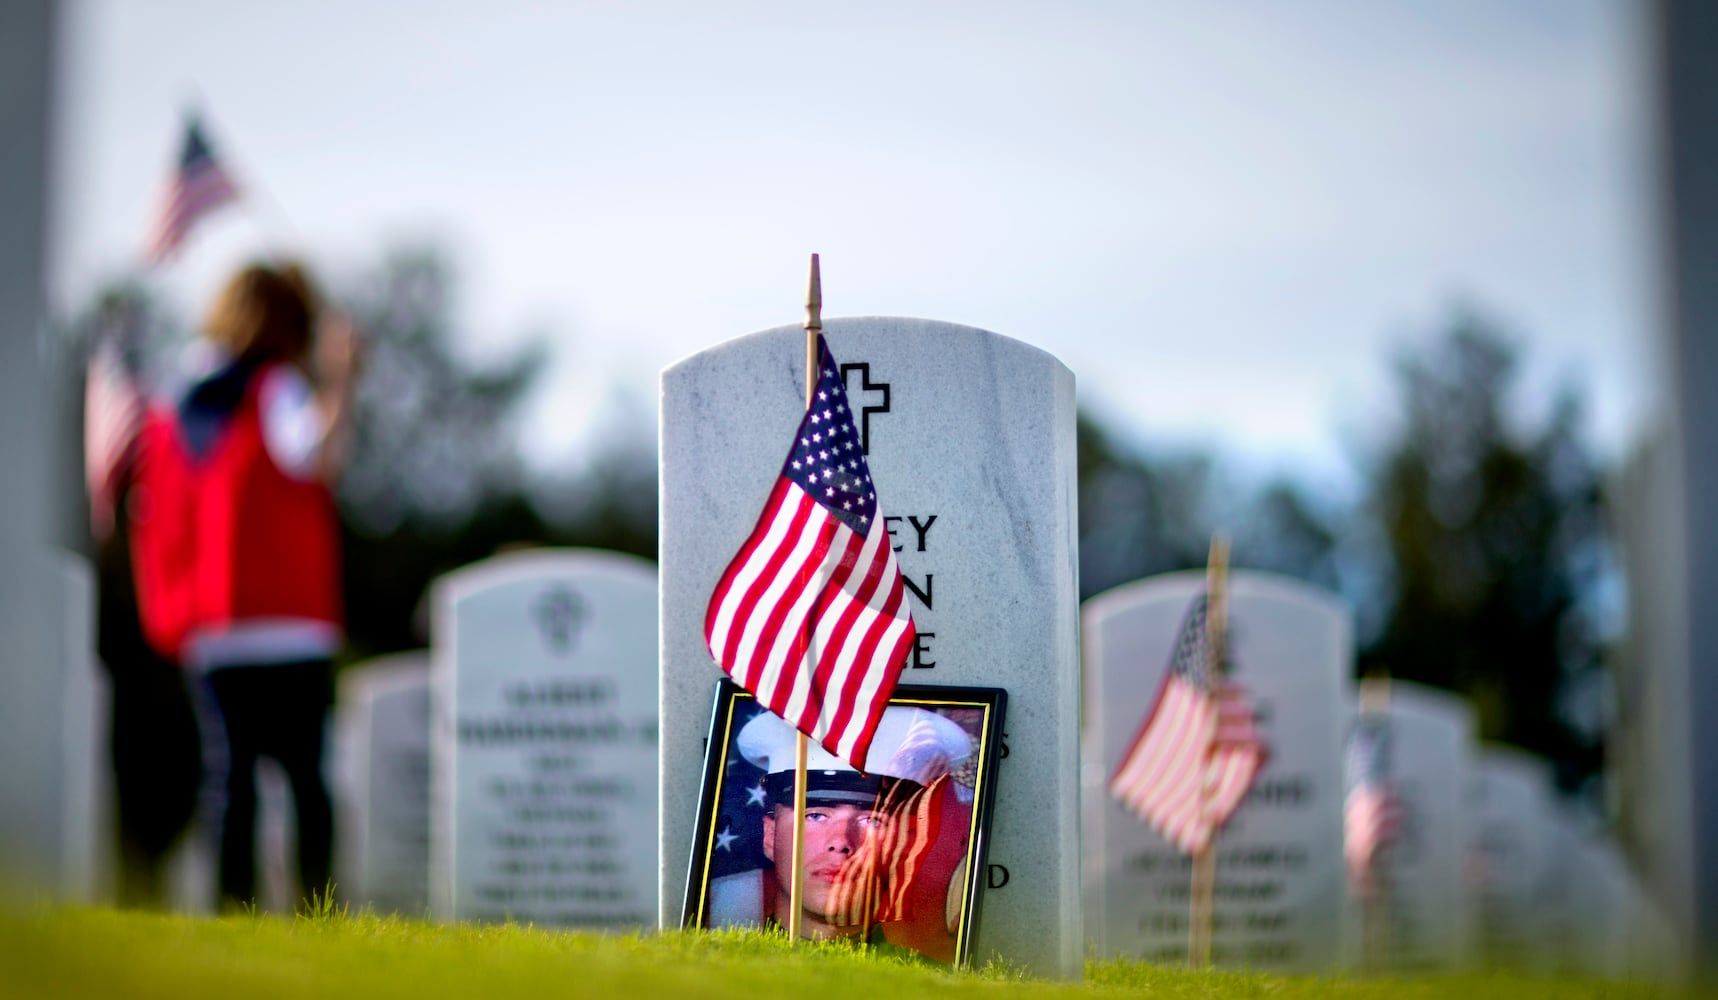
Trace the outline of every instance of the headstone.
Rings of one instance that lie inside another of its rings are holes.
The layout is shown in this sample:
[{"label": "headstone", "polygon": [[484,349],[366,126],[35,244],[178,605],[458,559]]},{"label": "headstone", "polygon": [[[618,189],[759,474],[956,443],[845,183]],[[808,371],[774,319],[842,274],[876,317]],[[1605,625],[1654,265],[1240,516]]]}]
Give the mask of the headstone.
[{"label": "headstone", "polygon": [[1550,771],[1542,761],[1518,750],[1490,745],[1479,751],[1469,787],[1469,812],[1474,818],[1469,827],[1469,876],[1472,881],[1475,961],[1488,968],[1539,972],[1548,969],[1549,957],[1546,938],[1549,926],[1541,896],[1550,867]]},{"label": "headstone", "polygon": [[[257,909],[265,913],[290,914],[299,910],[295,814],[289,779],[278,761],[268,756],[256,761],[254,776],[257,813],[255,858],[257,869]],[[306,891],[321,891],[321,887],[307,887]]]},{"label": "headstone", "polygon": [[[1664,374],[1659,392],[1671,421],[1671,467],[1656,507],[1669,515],[1649,528],[1662,537],[1670,552],[1647,569],[1655,592],[1668,607],[1663,613],[1651,611],[1631,626],[1658,631],[1660,655],[1652,665],[1671,717],[1649,766],[1667,789],[1658,818],[1668,829],[1640,857],[1656,868],[1653,888],[1677,932],[1677,948],[1707,982],[1718,980],[1718,734],[1710,723],[1718,706],[1718,617],[1709,612],[1718,594],[1718,452],[1718,302],[1712,294],[1712,267],[1718,256],[1718,201],[1711,163],[1718,132],[1714,93],[1718,91],[1718,66],[1710,57],[1718,34],[1718,8],[1698,0],[1659,0],[1650,5],[1653,105],[1647,119],[1659,125],[1653,136],[1661,186],[1650,213],[1659,241],[1651,258],[1663,264],[1652,284],[1664,294],[1649,310],[1663,325],[1663,354],[1652,357]],[[1629,580],[1630,613],[1640,611],[1635,577]]]},{"label": "headstone", "polygon": [[[902,682],[1006,688],[1008,716],[974,961],[998,954],[1038,975],[1080,976],[1083,956],[1078,865],[1078,684],[1074,400],[1073,375],[1053,357],[1025,344],[982,330],[926,320],[872,317],[826,320],[824,331],[843,376],[920,634]],[[710,592],[759,517],[804,412],[804,332],[784,326],[727,342],[672,365],[662,375],[661,470],[663,804],[660,914],[665,927],[680,924],[700,788],[702,751],[720,671],[706,647],[703,626]]]},{"label": "headstone", "polygon": [[47,337],[46,252],[50,198],[50,139],[60,67],[59,7],[50,0],[25,0],[7,7],[5,30],[0,30],[0,93],[5,94],[7,151],[0,159],[0,217],[6,218],[6,238],[0,241],[0,428],[0,468],[0,575],[0,701],[0,889],[62,893],[78,876],[62,836],[64,796],[60,780],[63,635],[69,615],[88,613],[67,608],[62,589],[44,582],[57,579],[48,544],[76,504],[54,494],[64,466],[56,464],[55,415],[59,412],[50,365],[44,363],[44,347],[59,339]]},{"label": "headstone", "polygon": [[336,870],[342,898],[378,911],[420,917],[429,910],[430,748],[430,668],[427,650],[375,658],[347,669],[341,674],[338,704],[337,830],[340,841]]},{"label": "headstone", "polygon": [[1582,815],[1552,794],[1547,797],[1542,855],[1543,871],[1537,893],[1540,922],[1539,938],[1540,968],[1550,974],[1572,976],[1599,974],[1595,953],[1589,947],[1591,940],[1611,928],[1592,925],[1597,917],[1585,905],[1608,887],[1597,882],[1595,873],[1589,866],[1593,859],[1587,848],[1589,838]]},{"label": "headstone", "polygon": [[457,571],[436,582],[432,631],[431,906],[438,919],[526,921],[559,926],[622,929],[651,925],[657,889],[657,856],[650,832],[657,828],[657,580],[650,564],[635,557],[591,550],[548,550],[500,556]]},{"label": "headstone", "polygon": [[1545,936],[1549,946],[1548,970],[1563,975],[1606,980],[1662,981],[1679,978],[1686,966],[1677,956],[1674,935],[1659,909],[1646,896],[1623,854],[1608,836],[1585,829],[1560,807],[1553,807],[1553,836],[1555,844],[1540,901],[1552,926]]},{"label": "headstone", "polygon": [[[1387,782],[1397,798],[1399,833],[1377,858],[1381,889],[1365,904],[1356,900],[1350,939],[1356,963],[1398,974],[1422,974],[1463,969],[1470,963],[1471,909],[1466,883],[1468,834],[1467,793],[1473,765],[1474,718],[1470,705],[1457,695],[1413,683],[1391,681],[1384,721],[1389,741]],[[1384,928],[1370,943],[1383,954],[1362,956],[1359,951],[1368,946],[1360,932],[1361,906],[1375,906]]]},{"label": "headstone", "polygon": [[0,889],[18,889],[71,901],[94,902],[102,885],[104,864],[113,854],[110,817],[100,795],[107,766],[106,680],[96,667],[93,625],[93,579],[87,564],[73,555],[43,551],[12,569],[35,572],[45,609],[55,616],[41,631],[40,659],[32,665],[30,683],[10,686],[1,700],[9,702],[3,739],[10,750],[1,766],[17,778],[0,804],[0,855],[6,862],[0,873]]},{"label": "headstone", "polygon": [[[1342,844],[1342,750],[1349,709],[1353,654],[1349,611],[1331,596],[1304,584],[1255,572],[1233,571],[1228,579],[1230,676],[1250,692],[1270,755],[1253,788],[1218,838],[1211,958],[1217,965],[1281,971],[1327,971],[1341,964],[1345,898]],[[1083,613],[1086,656],[1084,795],[1085,893],[1088,935],[1098,955],[1177,963],[1187,961],[1191,860],[1108,794],[1107,779],[1114,773],[1155,699],[1185,613],[1206,584],[1203,572],[1167,574],[1119,587],[1087,600]]]},{"label": "headstone", "polygon": [[1638,964],[1629,947],[1642,921],[1642,903],[1631,876],[1614,845],[1603,838],[1576,834],[1569,844],[1573,862],[1567,873],[1572,876],[1571,894],[1571,948],[1565,953],[1568,973],[1596,979],[1619,980],[1638,975]]},{"label": "headstone", "polygon": [[[97,665],[94,649],[94,582],[89,566],[79,557],[63,554],[55,560],[62,612],[53,667],[59,673],[61,698],[57,715],[46,716],[43,747],[57,745],[57,753],[32,755],[32,766],[40,766],[50,759],[58,777],[59,809],[53,818],[58,830],[59,893],[65,898],[83,902],[95,902],[114,853],[111,812],[101,793],[106,789],[108,684]],[[46,812],[37,818],[48,821]]]}]

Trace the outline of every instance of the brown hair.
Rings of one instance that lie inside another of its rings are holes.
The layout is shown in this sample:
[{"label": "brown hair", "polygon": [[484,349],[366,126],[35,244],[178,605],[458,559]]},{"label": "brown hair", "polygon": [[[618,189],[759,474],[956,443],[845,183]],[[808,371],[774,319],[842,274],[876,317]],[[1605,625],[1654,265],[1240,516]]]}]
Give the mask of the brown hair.
[{"label": "brown hair", "polygon": [[205,323],[205,332],[210,339],[225,348],[233,357],[256,361],[298,361],[310,347],[314,323],[314,298],[303,270],[292,264],[285,272],[259,264],[248,266],[232,278],[217,297]]}]

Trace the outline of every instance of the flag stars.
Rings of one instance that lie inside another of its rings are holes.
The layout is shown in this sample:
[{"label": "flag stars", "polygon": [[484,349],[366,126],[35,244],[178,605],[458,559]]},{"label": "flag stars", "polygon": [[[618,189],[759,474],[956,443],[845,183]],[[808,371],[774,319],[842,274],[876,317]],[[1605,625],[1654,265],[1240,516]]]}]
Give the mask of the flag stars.
[{"label": "flag stars", "polygon": [[820,391],[818,395],[820,400],[827,400],[828,396],[828,391]]},{"label": "flag stars", "polygon": [[766,804],[765,794],[765,790],[762,784],[750,786],[747,790],[747,806],[754,805],[762,807]]},{"label": "flag stars", "polygon": [[731,844],[737,839],[737,836],[731,832],[731,828],[726,828],[717,834],[716,843],[716,850],[732,852]]}]

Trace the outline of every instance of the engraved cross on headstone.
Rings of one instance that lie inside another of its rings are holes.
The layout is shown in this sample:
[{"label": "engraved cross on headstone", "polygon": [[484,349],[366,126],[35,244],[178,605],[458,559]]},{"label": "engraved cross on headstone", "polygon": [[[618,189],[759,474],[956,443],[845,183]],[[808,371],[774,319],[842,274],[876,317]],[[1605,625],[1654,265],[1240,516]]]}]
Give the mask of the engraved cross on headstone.
[{"label": "engraved cross on headstone", "polygon": [[[886,413],[890,411],[890,383],[873,383],[870,379],[869,363],[848,363],[839,365],[843,381],[851,405],[859,411],[859,425],[862,451],[869,455],[869,420],[873,413]],[[873,404],[871,400],[875,398],[875,394],[880,394],[881,401]]]},{"label": "engraved cross on headstone", "polygon": [[559,655],[569,652],[576,638],[577,630],[582,624],[587,612],[583,602],[576,593],[565,587],[557,586],[546,590],[538,600],[533,610],[537,624],[546,643]]}]

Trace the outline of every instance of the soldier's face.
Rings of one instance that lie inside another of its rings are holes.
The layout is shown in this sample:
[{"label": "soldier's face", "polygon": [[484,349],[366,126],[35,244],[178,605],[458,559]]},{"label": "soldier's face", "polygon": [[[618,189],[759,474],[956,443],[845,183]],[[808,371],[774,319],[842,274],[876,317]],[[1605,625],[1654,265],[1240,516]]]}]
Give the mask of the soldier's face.
[{"label": "soldier's face", "polygon": [[[802,909],[814,913],[826,913],[830,891],[847,861],[877,826],[878,820],[872,809],[849,804],[808,805],[805,826],[805,855],[806,873]],[[763,848],[766,856],[775,863],[778,879],[783,892],[787,892],[791,877],[793,816],[791,807],[778,806],[764,820]]]}]

